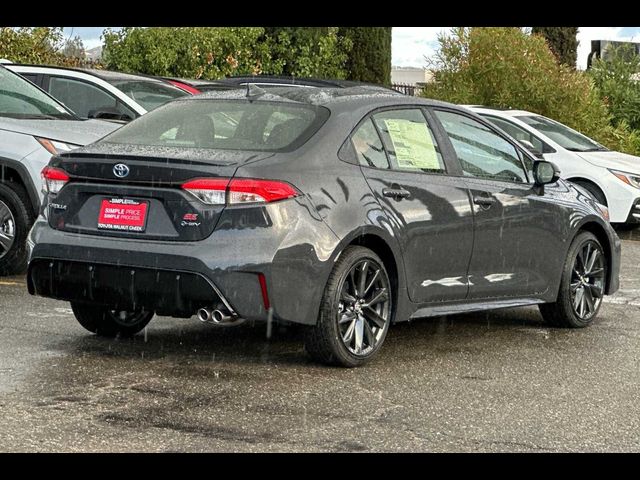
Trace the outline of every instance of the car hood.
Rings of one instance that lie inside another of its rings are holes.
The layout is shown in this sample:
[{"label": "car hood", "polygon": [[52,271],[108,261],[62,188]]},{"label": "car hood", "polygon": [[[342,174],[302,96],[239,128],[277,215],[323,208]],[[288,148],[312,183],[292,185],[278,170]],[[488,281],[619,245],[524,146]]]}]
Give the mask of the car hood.
[{"label": "car hood", "polygon": [[28,119],[30,120],[7,118],[0,118],[0,129],[11,131],[27,135],[31,135],[73,144],[83,146],[96,141],[120,127],[120,124],[95,119],[87,120],[40,120]]},{"label": "car hood", "polygon": [[640,173],[640,157],[614,151],[596,151],[594,152],[574,152],[579,156],[590,163],[601,167],[633,173]]}]

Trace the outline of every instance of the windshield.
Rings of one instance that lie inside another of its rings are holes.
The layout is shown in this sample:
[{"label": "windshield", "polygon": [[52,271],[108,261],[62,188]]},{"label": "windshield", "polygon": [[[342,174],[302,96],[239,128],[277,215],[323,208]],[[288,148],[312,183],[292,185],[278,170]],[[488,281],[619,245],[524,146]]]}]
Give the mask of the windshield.
[{"label": "windshield", "polygon": [[606,148],[593,140],[570,128],[560,123],[542,116],[521,116],[515,117],[544,134],[554,141],[562,147],[570,151],[580,152],[597,151],[606,151]]},{"label": "windshield", "polygon": [[155,146],[233,150],[277,151],[297,148],[315,133],[329,116],[329,111],[324,107],[278,102],[212,99],[193,100],[173,102],[141,117],[104,138],[103,142]]},{"label": "windshield", "polygon": [[134,81],[109,81],[115,86],[132,99],[148,111],[154,110],[156,108],[171,100],[188,95],[188,93],[183,90],[173,86],[159,82],[140,80]]},{"label": "windshield", "polygon": [[61,104],[56,101],[27,80],[17,74],[0,67],[0,116],[23,119],[78,119]]}]

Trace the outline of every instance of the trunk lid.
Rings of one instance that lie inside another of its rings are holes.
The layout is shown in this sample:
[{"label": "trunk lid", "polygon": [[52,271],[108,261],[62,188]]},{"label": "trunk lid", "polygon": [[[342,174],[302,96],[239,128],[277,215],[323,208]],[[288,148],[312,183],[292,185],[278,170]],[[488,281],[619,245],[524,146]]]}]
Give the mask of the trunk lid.
[{"label": "trunk lid", "polygon": [[[186,149],[179,149],[110,144],[107,148],[99,144],[54,157],[49,165],[64,170],[71,179],[58,194],[49,198],[49,222],[52,228],[78,233],[133,238],[143,238],[148,240],[193,241],[202,240],[213,232],[225,205],[207,205],[180,187],[187,181],[199,178],[232,178],[240,164],[268,157],[273,154],[236,151],[190,151]],[[127,167],[118,171],[114,167],[121,164]],[[125,169],[127,174],[120,177]],[[132,223],[125,219],[134,219]]]}]

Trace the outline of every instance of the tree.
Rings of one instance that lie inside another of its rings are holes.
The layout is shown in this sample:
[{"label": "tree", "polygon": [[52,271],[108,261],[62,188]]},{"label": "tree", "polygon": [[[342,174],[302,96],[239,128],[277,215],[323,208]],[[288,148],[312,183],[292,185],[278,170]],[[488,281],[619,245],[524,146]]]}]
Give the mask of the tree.
[{"label": "tree", "polygon": [[608,106],[613,118],[614,125],[625,123],[634,129],[640,130],[640,58],[636,53],[634,45],[622,45],[607,52],[606,60],[597,58],[593,60],[591,68],[588,72],[594,83],[601,97]]},{"label": "tree", "polygon": [[62,29],[59,27],[24,27],[18,28],[2,27],[0,30],[0,58],[4,58],[16,63],[51,64],[56,64],[60,62],[62,56],[58,51],[61,46],[62,38]]},{"label": "tree", "polygon": [[80,37],[76,36],[72,39],[68,39],[64,44],[62,49],[62,53],[65,57],[72,58],[83,59],[86,57],[84,45]]},{"label": "tree", "polygon": [[573,68],[576,68],[578,42],[577,37],[578,27],[532,27],[531,33],[543,36],[546,40],[550,48],[557,58],[560,63]]},{"label": "tree", "polygon": [[279,27],[264,28],[260,27],[152,27],[146,28],[128,27],[118,31],[106,30],[103,35],[104,41],[103,60],[110,69],[135,73],[192,78],[216,79],[232,75],[262,74],[345,78],[345,71],[343,66],[347,59],[345,51],[346,42],[338,38],[336,27],[309,28]]},{"label": "tree", "polygon": [[258,40],[263,34],[263,28],[209,27],[126,27],[117,31],[106,29],[103,34],[104,43],[103,60],[109,69],[133,73],[193,78],[215,79],[234,74],[254,74],[261,73],[265,67],[269,68],[270,56],[266,45]]},{"label": "tree", "polygon": [[346,66],[348,79],[366,82],[388,85],[390,84],[391,64],[391,27],[341,27],[339,31],[340,35],[350,40],[352,44],[351,51]]},{"label": "tree", "polygon": [[348,53],[351,49],[351,41],[338,36],[338,27],[265,27],[264,40],[268,46],[272,59],[272,70],[264,73],[278,74],[302,77],[337,78],[342,79],[346,77],[347,72],[345,65],[348,59]]},{"label": "tree", "polygon": [[631,130],[625,124],[611,125],[612,118],[607,106],[601,99],[588,74],[558,63],[542,37],[538,35],[528,35],[518,28],[465,28],[460,27],[452,30],[450,35],[439,35],[439,48],[429,62],[434,70],[434,82],[426,84],[423,95],[428,97],[461,104],[472,104],[493,107],[528,110],[554,119],[584,133],[613,149],[634,153],[640,152],[640,138],[638,132]]}]

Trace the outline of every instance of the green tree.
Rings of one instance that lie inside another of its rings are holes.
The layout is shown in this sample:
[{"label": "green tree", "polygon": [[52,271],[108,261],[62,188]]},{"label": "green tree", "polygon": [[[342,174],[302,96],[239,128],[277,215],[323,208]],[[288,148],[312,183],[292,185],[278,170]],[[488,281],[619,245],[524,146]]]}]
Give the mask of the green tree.
[{"label": "green tree", "polygon": [[577,37],[578,27],[532,27],[531,33],[543,36],[546,40],[550,48],[557,58],[560,63],[574,68],[576,67],[578,42]]},{"label": "green tree", "polygon": [[103,34],[104,41],[103,60],[107,68],[126,72],[179,77],[214,79],[236,74],[257,74],[270,67],[271,56],[265,43],[258,41],[263,34],[263,28],[209,27],[126,27],[118,31],[107,29]]},{"label": "green tree", "polygon": [[337,27],[310,28],[276,27],[263,28],[259,27],[128,27],[118,31],[107,30],[103,33],[104,43],[103,60],[108,68],[127,72],[190,78],[216,79],[231,75],[260,74],[329,77],[345,78],[344,66],[347,57],[345,52],[348,42],[337,37]]},{"label": "green tree", "polygon": [[623,45],[614,49],[606,56],[607,60],[601,59],[594,59],[591,68],[588,72],[592,79],[601,97],[608,106],[613,118],[614,125],[626,123],[632,128],[640,130],[640,58],[636,53],[633,45]]},{"label": "green tree", "polygon": [[634,153],[640,153],[640,136],[623,123],[613,126],[611,122],[612,118],[607,106],[601,99],[588,74],[558,63],[542,37],[537,35],[528,35],[518,28],[465,28],[459,27],[452,30],[450,35],[440,35],[438,52],[429,61],[434,71],[434,82],[426,85],[424,92],[425,96],[455,103],[483,105],[493,107],[528,110],[557,120],[595,139],[613,149]]},{"label": "green tree", "polygon": [[51,64],[56,64],[60,62],[62,56],[58,51],[62,45],[62,40],[63,36],[61,27],[24,27],[18,28],[0,27],[0,58],[4,58],[16,63]]},{"label": "green tree", "polygon": [[339,34],[352,42],[352,46],[346,66],[348,79],[366,82],[388,85],[390,84],[391,64],[391,49],[392,27],[340,27]]},{"label": "green tree", "polygon": [[61,52],[65,57],[72,58],[83,59],[86,57],[84,45],[80,37],[76,35],[74,38],[66,40],[63,47]]},{"label": "green tree", "polygon": [[302,77],[337,78],[341,79],[345,78],[347,72],[345,66],[351,46],[351,41],[338,36],[338,27],[265,27],[264,40],[267,44],[272,58],[271,70],[264,73],[288,75]]}]

